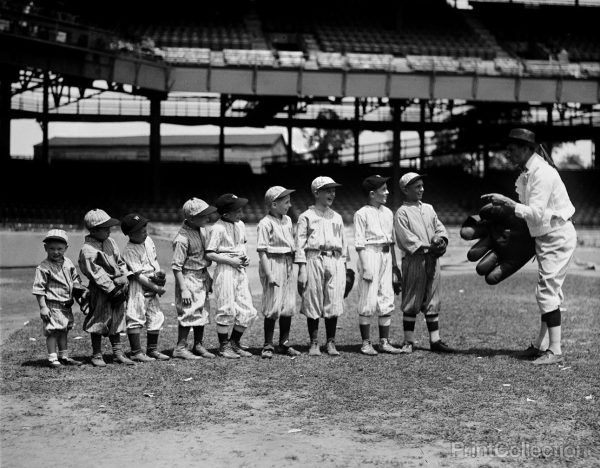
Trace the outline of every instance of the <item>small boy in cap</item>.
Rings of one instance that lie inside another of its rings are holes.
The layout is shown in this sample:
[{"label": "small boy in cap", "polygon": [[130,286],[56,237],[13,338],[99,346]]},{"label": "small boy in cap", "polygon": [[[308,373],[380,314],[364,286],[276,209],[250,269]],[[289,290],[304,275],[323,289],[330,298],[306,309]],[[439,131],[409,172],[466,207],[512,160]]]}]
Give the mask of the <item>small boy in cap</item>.
[{"label": "small boy in cap", "polygon": [[263,291],[261,311],[264,317],[264,325],[265,343],[261,354],[261,358],[271,358],[274,352],[273,341],[274,330],[277,319],[279,319],[280,332],[278,352],[292,357],[302,354],[288,344],[292,318],[296,305],[296,283],[294,271],[294,238],[292,221],[287,213],[291,205],[290,196],[295,190],[277,186],[273,186],[268,189],[265,195],[265,204],[269,213],[258,223],[257,251],[260,259],[259,274]]},{"label": "small boy in cap", "polygon": [[[158,336],[164,322],[164,316],[160,308],[158,296],[162,296],[165,292],[164,283],[158,284],[151,280],[157,272],[161,271],[158,263],[155,245],[147,232],[148,219],[136,213],[130,213],[121,219],[121,231],[130,238],[123,252],[123,258],[132,274],[129,283],[129,294],[126,307],[126,321],[127,331],[131,348],[131,360],[139,362],[147,362],[157,360],[170,360],[169,356],[158,351]],[[145,325],[147,330],[147,351],[145,355],[142,351],[140,340],[140,332]]]},{"label": "small boy in cap", "polygon": [[[214,275],[214,288],[217,310],[215,319],[217,324],[217,332],[220,344],[219,353],[222,357],[233,359],[252,356],[252,354],[241,347],[240,341],[244,332],[253,322],[257,316],[257,312],[253,305],[246,270],[248,264],[245,226],[242,220],[243,214],[243,207],[247,204],[248,200],[231,193],[227,193],[220,196],[215,203],[221,218],[208,229],[207,236],[206,257],[217,264]],[[229,329],[233,324],[233,329],[229,337]]]},{"label": "small boy in cap", "polygon": [[111,227],[121,224],[119,220],[111,217],[102,209],[93,209],[86,213],[84,220],[85,227],[89,232],[85,239],[79,255],[79,266],[81,271],[89,280],[90,301],[88,314],[83,323],[83,330],[91,334],[92,348],[92,364],[97,367],[106,367],[102,354],[102,336],[108,336],[112,346],[113,356],[116,361],[128,365],[135,365],[132,361],[125,356],[120,341],[120,333],[125,331],[125,310],[129,284],[128,276],[131,274],[121,255],[120,251],[115,241],[110,237]]},{"label": "small boy in cap", "polygon": [[423,176],[412,171],[400,177],[399,185],[405,196],[405,200],[400,208],[395,212],[394,225],[397,243],[404,255],[402,261],[402,296],[401,309],[403,313],[404,341],[401,351],[405,353],[412,353],[414,345],[414,332],[416,317],[419,312],[424,313],[430,337],[430,350],[436,352],[452,352],[453,350],[440,339],[438,317],[441,306],[439,289],[440,281],[440,266],[439,257],[445,250],[448,240],[448,234],[432,206],[421,201],[424,191]]},{"label": "small boy in cap", "polygon": [[385,206],[389,192],[387,186],[388,177],[374,175],[364,179],[362,186],[367,199],[367,204],[359,209],[354,216],[355,247],[358,254],[358,306],[359,324],[362,341],[361,353],[367,355],[378,355],[377,351],[373,347],[370,340],[370,319],[375,313],[378,317],[380,342],[379,351],[384,353],[397,354],[402,351],[389,343],[389,334],[391,322],[391,315],[394,310],[394,292],[392,282],[392,269],[397,268],[394,247],[393,222],[393,212]]},{"label": "small boy in cap", "polygon": [[68,331],[72,329],[74,320],[72,312],[72,306],[76,298],[84,311],[86,289],[82,286],[80,277],[72,261],[64,256],[68,246],[68,236],[64,230],[52,229],[46,235],[43,241],[47,256],[36,269],[32,292],[35,296],[39,306],[48,353],[48,359],[50,367],[59,367],[63,365],[81,365],[82,363],[73,359],[68,356],[67,339]]},{"label": "small boy in cap", "polygon": [[[209,308],[208,295],[211,289],[211,278],[207,268],[212,264],[206,256],[205,244],[206,236],[205,228],[211,221],[211,217],[216,211],[216,207],[208,205],[204,200],[197,198],[191,198],[184,203],[183,208],[184,221],[172,244],[173,248],[172,267],[176,283],[175,292],[176,308],[178,316],[178,338],[176,347],[173,353],[173,357],[182,359],[191,360],[216,357],[203,346],[204,327],[209,323]],[[194,330],[194,345],[191,353],[187,348],[187,338],[189,334],[190,326]]]},{"label": "small boy in cap", "polygon": [[338,317],[343,313],[346,278],[346,263],[349,257],[344,225],[341,215],[331,209],[336,193],[336,187],[342,186],[329,177],[319,176],[312,181],[311,190],[315,198],[315,203],[299,216],[296,238],[295,262],[299,264],[298,289],[302,297],[302,313],[306,316],[310,342],[309,356],[321,356],[318,341],[319,319],[324,317],[327,341],[326,350],[331,357],[340,355],[335,346],[335,338]]}]

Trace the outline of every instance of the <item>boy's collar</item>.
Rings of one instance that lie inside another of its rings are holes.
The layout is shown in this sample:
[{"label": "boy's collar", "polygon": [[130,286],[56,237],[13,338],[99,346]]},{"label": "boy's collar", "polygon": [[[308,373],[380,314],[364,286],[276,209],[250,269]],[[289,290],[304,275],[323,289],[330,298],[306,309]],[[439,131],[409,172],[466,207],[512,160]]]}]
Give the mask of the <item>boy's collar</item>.
[{"label": "boy's collar", "polygon": [[422,201],[418,200],[414,201],[405,200],[404,203],[404,204],[414,206],[418,206],[422,204]]},{"label": "boy's collar", "polygon": [[277,213],[273,213],[270,209],[268,213],[268,214],[273,217],[280,220],[284,218],[282,217],[285,215],[281,215]]},{"label": "boy's collar", "polygon": [[233,221],[228,219],[224,217],[221,217],[220,219],[225,222],[232,224],[234,224],[238,221]]}]

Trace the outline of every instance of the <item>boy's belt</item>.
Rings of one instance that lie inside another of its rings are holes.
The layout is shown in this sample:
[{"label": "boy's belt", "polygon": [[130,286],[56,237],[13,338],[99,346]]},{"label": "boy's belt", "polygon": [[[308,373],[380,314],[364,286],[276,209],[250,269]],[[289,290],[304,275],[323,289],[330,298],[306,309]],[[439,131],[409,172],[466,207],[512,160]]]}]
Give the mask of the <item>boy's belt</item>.
[{"label": "boy's belt", "polygon": [[72,300],[66,301],[60,301],[46,300],[46,304],[48,307],[52,307],[52,306],[56,307],[65,308],[70,308],[74,304],[74,300],[70,299]]},{"label": "boy's belt", "polygon": [[364,248],[368,248],[385,253],[391,252],[390,251],[390,245],[388,244],[366,244]]}]

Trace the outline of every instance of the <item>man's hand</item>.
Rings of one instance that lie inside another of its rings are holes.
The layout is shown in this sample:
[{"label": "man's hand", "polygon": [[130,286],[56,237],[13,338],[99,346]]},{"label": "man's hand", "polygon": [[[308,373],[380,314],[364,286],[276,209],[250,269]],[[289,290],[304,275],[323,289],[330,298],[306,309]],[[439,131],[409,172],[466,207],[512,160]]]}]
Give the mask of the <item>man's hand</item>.
[{"label": "man's hand", "polygon": [[181,293],[182,303],[183,307],[190,307],[192,303],[192,297],[193,299],[192,293],[187,289],[185,289],[181,291]]},{"label": "man's hand", "polygon": [[483,203],[492,203],[492,205],[502,206],[506,206],[513,209],[516,204],[515,201],[501,194],[495,193],[489,193],[483,195],[480,197]]}]

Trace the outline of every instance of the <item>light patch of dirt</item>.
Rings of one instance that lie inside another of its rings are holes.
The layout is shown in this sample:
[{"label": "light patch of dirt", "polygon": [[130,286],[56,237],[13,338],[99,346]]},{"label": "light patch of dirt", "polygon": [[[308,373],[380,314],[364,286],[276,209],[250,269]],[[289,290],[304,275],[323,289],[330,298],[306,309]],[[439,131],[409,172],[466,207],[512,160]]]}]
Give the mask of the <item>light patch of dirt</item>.
[{"label": "light patch of dirt", "polygon": [[[119,421],[109,418],[100,407],[84,410],[75,407],[76,397],[64,400],[53,398],[35,402],[3,396],[0,406],[1,467],[43,467],[121,466],[138,467],[160,466],[181,467],[197,466],[226,467],[324,467],[401,466],[406,467],[435,466],[500,466],[500,460],[487,457],[458,457],[453,455],[450,443],[442,441],[415,446],[406,446],[393,439],[362,434],[352,429],[330,425],[326,420],[316,418],[303,428],[293,418],[285,417],[274,418],[266,413],[244,418],[241,422],[187,428],[183,430],[163,430],[141,426],[135,434],[122,434],[119,430]],[[261,405],[255,400],[245,402],[257,409]]]}]

